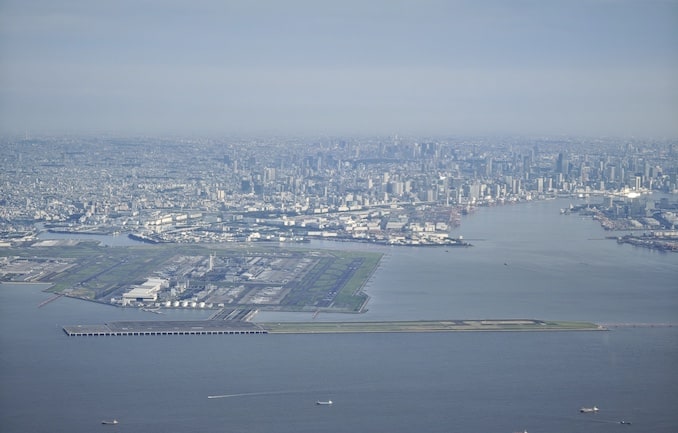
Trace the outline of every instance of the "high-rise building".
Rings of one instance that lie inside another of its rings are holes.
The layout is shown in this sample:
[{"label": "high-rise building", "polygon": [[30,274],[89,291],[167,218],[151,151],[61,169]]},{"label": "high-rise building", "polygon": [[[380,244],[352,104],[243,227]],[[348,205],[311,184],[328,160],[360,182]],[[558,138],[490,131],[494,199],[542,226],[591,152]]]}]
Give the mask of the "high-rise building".
[{"label": "high-rise building", "polygon": [[556,171],[557,173],[561,173],[565,175],[569,174],[569,161],[567,156],[566,153],[562,152],[557,155],[558,156],[556,164]]}]

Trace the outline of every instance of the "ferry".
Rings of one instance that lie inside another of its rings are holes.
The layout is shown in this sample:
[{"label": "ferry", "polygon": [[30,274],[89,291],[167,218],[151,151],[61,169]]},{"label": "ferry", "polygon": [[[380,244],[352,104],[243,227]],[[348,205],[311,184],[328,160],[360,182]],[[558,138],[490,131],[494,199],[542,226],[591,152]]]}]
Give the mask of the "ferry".
[{"label": "ferry", "polygon": [[582,407],[580,410],[581,413],[594,413],[599,411],[599,410],[596,405],[592,407]]},{"label": "ferry", "polygon": [[326,400],[328,401],[316,401],[316,405],[331,405],[334,403],[330,400]]},{"label": "ferry", "polygon": [[117,425],[119,423],[116,418],[112,420],[103,420],[101,423],[101,424],[106,425]]}]

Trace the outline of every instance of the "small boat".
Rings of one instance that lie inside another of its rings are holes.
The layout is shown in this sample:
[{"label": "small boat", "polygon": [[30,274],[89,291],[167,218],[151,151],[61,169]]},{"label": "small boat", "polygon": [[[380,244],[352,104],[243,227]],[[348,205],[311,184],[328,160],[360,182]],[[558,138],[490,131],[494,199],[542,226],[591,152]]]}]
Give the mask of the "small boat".
[{"label": "small boat", "polygon": [[330,400],[326,400],[328,401],[316,401],[316,405],[331,405],[334,403]]},{"label": "small boat", "polygon": [[580,408],[580,412],[583,413],[594,413],[599,411],[599,410],[596,405],[592,407],[584,407]]},{"label": "small boat", "polygon": [[630,425],[633,424],[629,421],[622,420],[621,419],[620,424],[628,425]]},{"label": "small boat", "polygon": [[101,421],[101,424],[106,425],[117,425],[119,423],[116,418],[112,420],[105,420]]}]

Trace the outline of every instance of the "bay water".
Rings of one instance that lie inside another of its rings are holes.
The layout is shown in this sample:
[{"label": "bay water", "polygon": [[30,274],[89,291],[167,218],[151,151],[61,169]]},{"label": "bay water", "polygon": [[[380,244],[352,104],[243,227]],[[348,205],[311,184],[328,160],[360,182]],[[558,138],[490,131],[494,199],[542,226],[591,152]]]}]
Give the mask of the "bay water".
[{"label": "bay water", "polygon": [[[366,313],[356,315],[259,313],[257,321],[310,320],[389,320],[531,318],[551,320],[582,320],[612,325],[608,332],[504,332],[305,335],[180,336],[72,338],[62,332],[63,325],[104,323],[111,320],[202,319],[206,312],[181,310],[162,316],[65,298],[37,307],[50,296],[38,285],[0,284],[0,431],[5,432],[315,432],[619,432],[678,432],[678,325],[678,291],[678,255],[617,244],[595,221],[576,215],[560,215],[559,209],[569,204],[565,199],[479,209],[465,218],[455,234],[464,236],[474,247],[385,247],[363,244],[313,242],[313,248],[366,249],[385,253],[381,264],[365,288],[371,298]],[[580,406],[599,406],[597,414],[580,414]],[[316,400],[333,400],[332,406],[315,406]],[[101,425],[101,420],[119,419],[117,426]]]}]

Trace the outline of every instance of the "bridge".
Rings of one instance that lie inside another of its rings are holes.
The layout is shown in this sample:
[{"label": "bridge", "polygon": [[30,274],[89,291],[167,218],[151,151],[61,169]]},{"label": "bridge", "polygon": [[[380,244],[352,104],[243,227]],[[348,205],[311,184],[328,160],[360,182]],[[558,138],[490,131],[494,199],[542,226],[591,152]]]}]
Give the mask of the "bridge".
[{"label": "bridge", "polygon": [[665,322],[661,323],[639,322],[624,322],[622,323],[601,323],[600,325],[606,328],[659,328],[678,327],[678,323],[673,323]]}]

